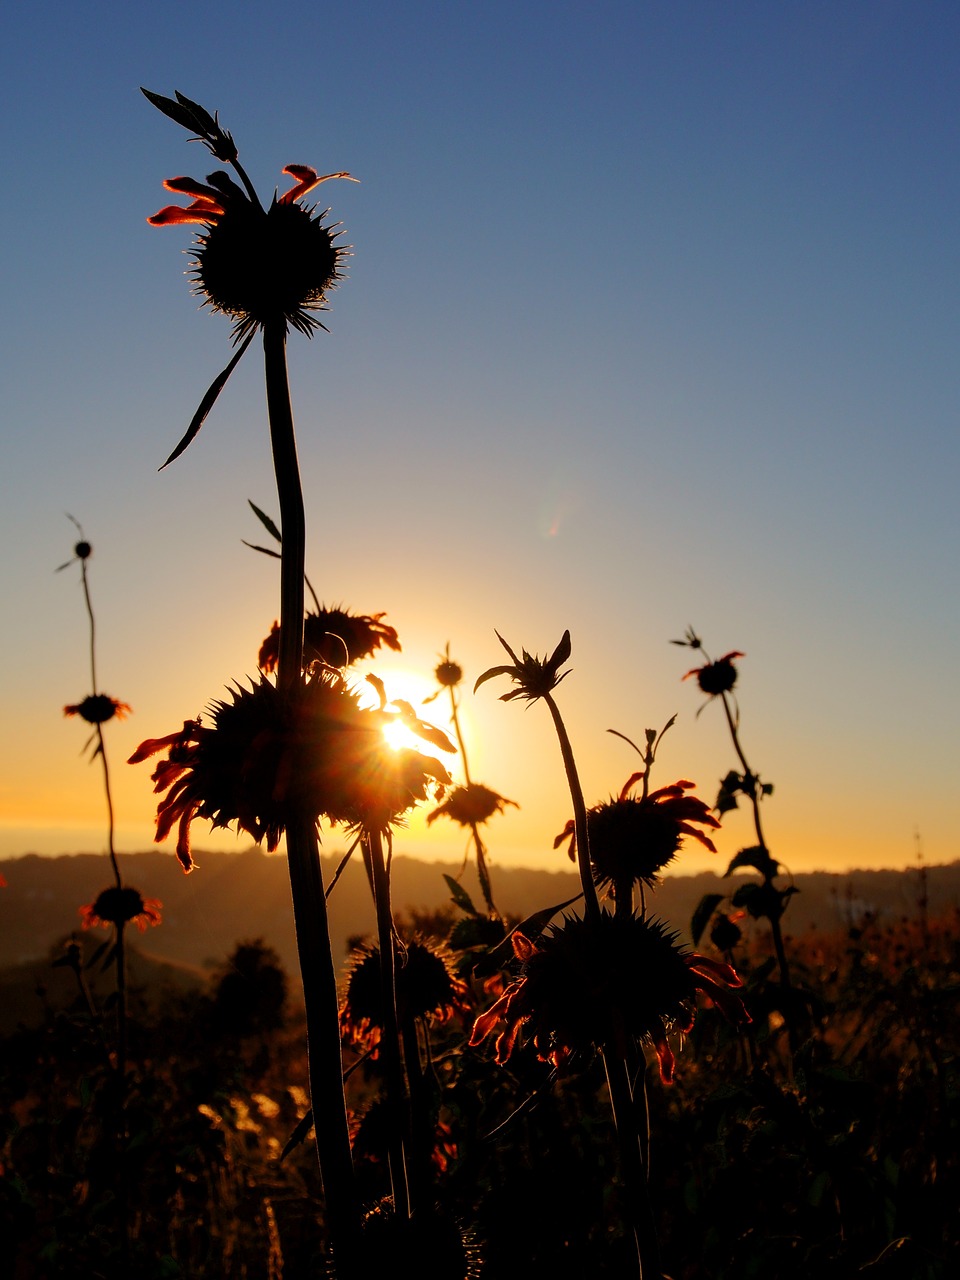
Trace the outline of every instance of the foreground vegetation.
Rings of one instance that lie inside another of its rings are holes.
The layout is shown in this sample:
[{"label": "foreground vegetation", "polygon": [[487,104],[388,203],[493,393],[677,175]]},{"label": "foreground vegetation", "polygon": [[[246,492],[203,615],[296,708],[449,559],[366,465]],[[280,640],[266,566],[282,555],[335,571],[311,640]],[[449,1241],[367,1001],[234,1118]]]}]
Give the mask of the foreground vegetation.
[{"label": "foreground vegetation", "polygon": [[[89,621],[90,693],[64,711],[86,723],[107,806],[109,883],[80,907],[84,926],[104,938],[93,951],[74,936],[56,963],[74,975],[77,1006],[9,1038],[3,1058],[2,1221],[16,1280],[38,1277],[332,1277],[361,1280],[394,1270],[433,1280],[516,1276],[668,1278],[935,1277],[956,1260],[958,919],[931,919],[923,898],[916,920],[852,922],[845,936],[790,941],[784,920],[796,890],[765,840],[764,805],[774,788],[748,759],[736,696],[739,650],[712,660],[692,628],[677,642],[695,655],[688,677],[727,722],[732,760],[710,805],[687,778],[660,779],[656,754],[672,723],[623,739],[635,769],[606,801],[586,803],[559,693],[574,645],[568,631],[544,658],[499,638],[503,653],[472,687],[496,683],[502,701],[536,706],[559,751],[573,815],[555,838],[577,867],[577,893],[515,921],[499,910],[485,824],[515,803],[472,776],[459,715],[464,673],[448,649],[435,669],[437,724],[354,665],[401,641],[384,616],[322,606],[305,574],[305,517],[286,364],[288,334],[313,335],[344,265],[338,230],[302,200],[321,183],[350,176],[287,164],[291,188],[263,204],[219,118],[186,97],[145,95],[227,169],[165,182],[192,203],[161,208],[152,225],[194,225],[194,286],[211,310],[231,317],[235,350],[166,463],[188,449],[241,356],[261,337],[280,526],[254,506],[280,564],[280,612],[258,652],[256,677],[236,680],[201,715],[139,745],[128,763],[151,762],[159,842],[171,837],[183,871],[193,871],[192,824],[231,826],[287,857],[304,1018],[289,1020],[286,973],[262,940],[240,941],[212,994],[181,993],[156,1014],[139,1008],[129,963],[131,930],[162,927],[162,903],[128,882],[116,850],[106,726],[131,710],[98,684],[88,542],[78,523],[74,553]],[[401,919],[392,903],[393,838],[410,809],[422,803],[468,836],[480,899],[449,876],[450,907]],[[732,892],[707,894],[690,923],[693,948],[656,912],[656,887],[686,840],[710,849],[724,813],[741,805],[751,816],[754,842],[729,861]],[[319,854],[320,827],[338,830],[366,875],[376,929],[356,942],[344,981],[330,928],[340,870],[326,878]],[[87,979],[97,966],[111,975],[110,995],[98,1002]]]},{"label": "foreground vegetation", "polygon": [[[809,1012],[809,1033],[792,1065],[762,928],[733,948],[754,1022],[740,1035],[715,1010],[703,1009],[682,1049],[675,1084],[651,1086],[651,1195],[661,1227],[665,1272],[674,1277],[928,1277],[947,1276],[960,1253],[957,1068],[960,922],[955,913],[937,919],[867,920],[838,933],[813,932],[792,944],[798,991]],[[14,1276],[189,1277],[199,1279],[323,1276],[324,1204],[311,1145],[301,1142],[282,1155],[309,1110],[303,1017],[290,1014],[286,978],[270,949],[255,941],[238,947],[210,994],[170,996],[163,1010],[141,1017],[133,995],[124,1142],[115,1138],[116,1081],[105,1048],[107,1011],[88,1009],[80,994],[73,1010],[5,1040],[0,1055],[0,1113],[4,1114],[0,1224]],[[531,1048],[518,1048],[505,1067],[465,1044],[475,1014],[509,973],[475,974],[476,952],[451,949],[452,975],[465,974],[465,991],[451,983],[444,1004],[418,1014],[419,1030],[429,1044],[430,1165],[437,1203],[463,1234],[479,1275],[526,1277],[535,1268],[558,1277],[629,1275],[629,1233],[611,1228],[610,1201],[625,1193],[616,1168],[603,1073],[596,1057],[558,1073]],[[390,1193],[379,1131],[382,1060],[362,1057],[365,1030],[352,1024],[348,1100],[364,1199],[374,1205]],[[403,923],[405,932],[433,945],[475,920],[453,904],[448,912]],[[423,1241],[421,1276],[453,1275]]]}]

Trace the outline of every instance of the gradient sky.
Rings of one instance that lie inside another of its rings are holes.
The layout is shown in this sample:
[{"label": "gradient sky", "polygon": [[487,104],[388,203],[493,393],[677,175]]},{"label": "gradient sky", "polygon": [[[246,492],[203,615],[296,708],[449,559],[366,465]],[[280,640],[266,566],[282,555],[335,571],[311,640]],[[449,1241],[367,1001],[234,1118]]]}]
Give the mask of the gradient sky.
[{"label": "gradient sky", "polygon": [[[691,655],[668,644],[693,623],[714,655],[740,648],[743,740],[752,764],[777,787],[765,810],[770,848],[793,871],[912,865],[918,836],[928,863],[960,857],[954,812],[960,680],[957,572],[960,9],[954,3],[530,3],[289,3],[285,5],[39,3],[7,13],[2,62],[4,448],[2,534],[7,646],[2,677],[0,854],[105,848],[100,774],[81,757],[85,726],[60,714],[89,691],[86,624],[76,567],[55,575],[75,541],[69,511],[90,537],[101,689],[133,705],[131,719],[108,727],[121,850],[147,847],[153,832],[149,767],[122,763],[141,739],[170,732],[255,666],[258,644],[278,611],[277,565],[241,545],[261,536],[246,499],[276,515],[258,348],[251,348],[189,453],[157,474],[229,350],[229,323],[200,310],[185,281],[190,228],[150,229],[166,177],[209,172],[211,157],[143,99],[137,87],[184,92],[220,114],[258,188],[268,195],[290,161],[360,177],[321,188],[354,249],[348,279],[331,298],[330,333],[290,342],[291,377],[308,511],[308,571],[322,598],[364,612],[385,610],[404,641],[403,655],[374,665],[397,695],[422,695],[445,642],[472,678],[503,657],[493,631],[542,654],[572,631],[572,673],[559,690],[590,804],[610,796],[639,762],[608,727],[635,737],[680,713],[660,752],[655,782],[692,778],[708,800],[734,761],[719,711],[681,680]],[[465,698],[472,773],[519,804],[489,830],[494,862],[569,866],[550,846],[571,812],[546,710],[501,704],[492,684]],[[414,821],[401,851],[457,859],[465,849],[457,829]],[[753,836],[744,814],[726,818],[717,861],[690,851],[677,869],[719,867]],[[238,847],[197,829],[198,847]]]}]

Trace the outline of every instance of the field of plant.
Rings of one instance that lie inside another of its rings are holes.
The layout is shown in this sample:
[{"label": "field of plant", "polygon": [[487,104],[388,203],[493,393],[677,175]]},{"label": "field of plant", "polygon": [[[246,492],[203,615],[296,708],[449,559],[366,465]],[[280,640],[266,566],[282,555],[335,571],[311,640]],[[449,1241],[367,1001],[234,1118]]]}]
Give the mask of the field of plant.
[{"label": "field of plant", "polygon": [[[90,693],[64,711],[86,723],[107,802],[110,883],[83,908],[84,926],[55,961],[75,979],[74,1006],[6,1039],[0,1064],[0,1223],[12,1277],[363,1279],[390,1271],[435,1280],[612,1277],[648,1280],[844,1280],[859,1275],[924,1280],[953,1274],[960,1257],[958,1051],[960,917],[931,911],[922,891],[913,917],[859,914],[842,930],[789,935],[792,886],[764,837],[763,812],[774,790],[747,753],[741,724],[739,651],[712,658],[692,628],[682,638],[692,694],[727,727],[730,754],[713,804],[685,778],[661,777],[656,755],[673,722],[624,740],[636,767],[606,801],[587,806],[563,712],[563,682],[574,643],[567,631],[543,658],[502,638],[502,663],[468,678],[449,648],[437,666],[430,708],[395,699],[376,676],[354,679],[352,665],[400,642],[383,617],[323,606],[305,573],[304,511],[285,358],[289,331],[312,334],[342,265],[336,232],[302,200],[323,181],[350,178],[289,164],[290,189],[264,206],[241,165],[233,137],[197,102],[147,93],[151,103],[200,142],[220,166],[203,181],[178,176],[164,185],[191,203],[164,207],[150,222],[196,227],[194,283],[207,304],[233,321],[234,355],[210,387],[168,464],[190,446],[240,357],[261,337],[280,523],[255,508],[281,572],[281,615],[262,643],[256,680],[236,685],[203,716],[139,746],[130,761],[152,769],[159,840],[173,839],[183,871],[192,871],[191,825],[230,826],[287,855],[296,929],[303,1013],[290,1000],[291,979],[263,939],[241,939],[212,987],[147,1007],[128,979],[131,929],[163,928],[161,903],[124,879],[115,851],[107,726],[130,709],[99,683],[87,540],[82,529],[64,570],[79,571],[90,627]],[[458,709],[466,687],[548,718],[565,773],[573,816],[555,840],[577,864],[580,892],[517,920],[499,910],[485,824],[513,802],[472,776]],[[415,804],[468,837],[477,892],[450,876],[448,907],[398,914],[390,892],[394,830]],[[731,893],[706,895],[690,922],[661,919],[656,888],[685,841],[715,851],[711,835],[732,808],[749,813],[754,840],[729,862]],[[353,944],[345,977],[329,939],[339,872],[323,880],[319,828],[337,830],[366,873],[377,928]],[[91,973],[110,974],[110,995],[94,996]]]}]

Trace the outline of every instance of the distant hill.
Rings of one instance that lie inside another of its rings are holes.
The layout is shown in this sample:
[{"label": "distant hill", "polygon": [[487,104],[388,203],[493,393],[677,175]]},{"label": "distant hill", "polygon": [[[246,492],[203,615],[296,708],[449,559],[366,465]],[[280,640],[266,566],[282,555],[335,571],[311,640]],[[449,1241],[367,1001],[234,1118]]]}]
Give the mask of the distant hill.
[{"label": "distant hill", "polygon": [[[286,859],[253,848],[240,853],[197,853],[198,870],[186,877],[172,853],[157,851],[119,856],[124,880],[163,903],[163,924],[131,939],[148,960],[163,961],[197,973],[220,965],[239,940],[262,937],[276,949],[292,976],[298,972]],[[0,861],[0,872],[8,884],[0,890],[0,972],[39,963],[48,967],[51,950],[80,925],[78,911],[112,881],[105,855],[84,854],[49,857],[30,854]],[[917,915],[920,884],[917,871],[859,871],[846,874],[814,873],[796,876],[793,882],[799,890],[784,921],[788,932],[796,935],[813,926],[832,930],[872,909],[889,918]],[[578,893],[576,871],[511,869],[493,865],[494,891],[500,910],[521,917]],[[394,907],[400,914],[411,907],[433,909],[450,902],[450,893],[442,874],[460,875],[460,864],[437,864],[398,856],[394,863]],[[349,936],[371,932],[374,925],[370,896],[359,859],[348,866],[330,899],[331,932],[337,955],[344,955]],[[685,934],[694,908],[705,893],[729,893],[739,880],[706,873],[693,876],[668,876],[659,891],[648,899],[648,908]],[[931,913],[960,906],[960,862],[927,868],[927,889]],[[469,867],[462,882],[479,903],[475,871]],[[324,879],[328,884],[339,858],[323,858]]]},{"label": "distant hill", "polygon": [[[58,939],[43,957],[0,968],[0,1036],[11,1034],[20,1026],[34,1027],[41,1024],[49,1012],[81,1005],[76,976],[70,968],[52,963],[65,953]],[[158,998],[170,993],[202,989],[209,985],[210,973],[205,969],[145,954],[137,947],[137,934],[127,949],[127,970],[130,1010],[136,1015],[144,1004],[154,1005]],[[97,1006],[102,1008],[104,999],[115,989],[115,978],[112,968],[105,970],[100,962],[86,969],[84,978]],[[85,961],[92,956],[103,937],[98,932],[80,938]]]}]

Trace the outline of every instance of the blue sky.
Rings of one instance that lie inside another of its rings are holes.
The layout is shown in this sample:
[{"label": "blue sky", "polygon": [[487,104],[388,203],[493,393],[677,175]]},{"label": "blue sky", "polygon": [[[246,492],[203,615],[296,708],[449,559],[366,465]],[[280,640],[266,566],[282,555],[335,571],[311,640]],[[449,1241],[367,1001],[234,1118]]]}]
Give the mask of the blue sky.
[{"label": "blue sky", "polygon": [[[660,784],[692,777],[708,799],[733,761],[719,715],[678,679],[691,663],[667,642],[693,623],[713,653],[743,649],[740,702],[750,762],[776,784],[765,825],[772,848],[792,870],[911,863],[917,828],[929,862],[960,857],[953,819],[958,711],[957,412],[960,11],[953,4],[549,3],[285,5],[279,15],[254,4],[130,6],[21,5],[9,16],[2,60],[5,281],[2,331],[5,438],[2,528],[10,652],[4,667],[0,854],[103,847],[102,796],[79,752],[84,732],[59,711],[89,690],[78,575],[51,572],[71,551],[73,513],[93,543],[101,686],[136,710],[111,736],[122,848],[145,847],[154,810],[147,773],[121,764],[139,740],[171,731],[246,673],[277,610],[276,567],[241,544],[260,535],[245,500],[276,513],[258,354],[251,348],[189,453],[156,474],[229,351],[229,324],[200,310],[185,283],[189,228],[152,230],[144,219],[166,202],[162,178],[208,171],[209,156],[141,98],[137,86],[185,93],[219,112],[256,184],[269,195],[289,161],[352,171],[362,182],[321,188],[355,253],[326,319],[331,333],[290,343],[291,376],[308,510],[309,573],[323,599],[389,615],[405,652],[376,666],[398,692],[424,682],[447,640],[471,677],[501,658],[493,629],[541,654],[571,628],[574,671],[561,690],[590,803],[617,791],[636,763],[608,727],[635,737],[679,712],[658,763]],[[519,803],[489,833],[494,857],[560,866],[549,846],[570,812],[547,715],[502,705],[491,686],[467,700],[474,774]],[[459,858],[459,837],[413,823],[408,851]],[[722,858],[752,840],[744,817],[730,817],[720,840]]]}]

